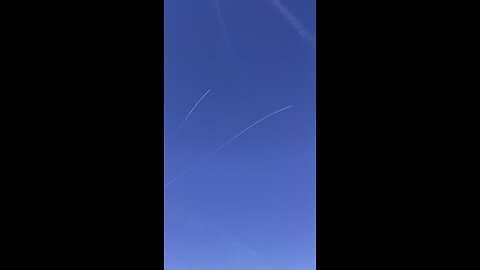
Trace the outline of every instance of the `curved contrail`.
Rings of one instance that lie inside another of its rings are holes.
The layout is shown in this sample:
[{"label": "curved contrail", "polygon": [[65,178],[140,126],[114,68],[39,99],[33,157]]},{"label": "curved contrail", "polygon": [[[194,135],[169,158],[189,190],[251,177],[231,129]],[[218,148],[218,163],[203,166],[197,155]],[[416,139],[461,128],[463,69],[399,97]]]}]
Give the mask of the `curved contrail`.
[{"label": "curved contrail", "polygon": [[189,117],[195,109],[197,106],[201,101],[211,90],[210,88],[197,102],[190,111],[187,115],[183,121],[175,134],[173,139],[175,140],[176,136],[180,131],[186,122]]},{"label": "curved contrail", "polygon": [[240,132],[236,135],[234,136],[226,142],[218,147],[203,158],[198,161],[195,163],[190,167],[172,179],[166,184],[164,185],[164,189],[171,184],[177,180],[177,179],[185,174],[202,162],[219,151],[238,137],[249,129],[256,125],[267,118],[271,116],[289,108],[293,107],[293,105],[291,105],[284,108],[278,110],[260,119]]}]

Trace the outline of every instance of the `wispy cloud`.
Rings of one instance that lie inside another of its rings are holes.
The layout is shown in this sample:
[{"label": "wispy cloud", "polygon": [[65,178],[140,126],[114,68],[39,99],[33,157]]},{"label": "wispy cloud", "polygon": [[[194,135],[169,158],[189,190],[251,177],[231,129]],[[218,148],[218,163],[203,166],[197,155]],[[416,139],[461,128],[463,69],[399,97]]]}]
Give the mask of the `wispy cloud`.
[{"label": "wispy cloud", "polygon": [[300,36],[304,39],[314,44],[316,43],[315,36],[307,30],[305,26],[300,22],[280,0],[270,0],[272,3],[279,11],[283,16],[295,29]]}]

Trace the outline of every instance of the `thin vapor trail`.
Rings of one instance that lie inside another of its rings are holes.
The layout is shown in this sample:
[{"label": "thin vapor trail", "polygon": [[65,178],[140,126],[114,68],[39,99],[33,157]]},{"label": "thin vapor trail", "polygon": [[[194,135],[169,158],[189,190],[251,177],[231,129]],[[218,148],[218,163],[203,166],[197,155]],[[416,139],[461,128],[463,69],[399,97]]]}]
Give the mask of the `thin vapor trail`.
[{"label": "thin vapor trail", "polygon": [[221,9],[220,5],[219,0],[215,0],[216,8],[216,10],[220,25],[221,25],[222,31],[228,46],[230,50],[233,50],[229,37],[226,31],[226,28]]},{"label": "thin vapor trail", "polygon": [[242,62],[239,60],[234,49],[230,38],[227,32],[227,28],[225,22],[220,4],[220,0],[215,0],[216,8],[216,12],[222,31],[225,41],[230,52],[234,62],[237,63],[239,68],[242,73],[242,76],[246,77],[249,81],[248,77],[246,69]]},{"label": "thin vapor trail", "polygon": [[282,0],[270,0],[272,3],[279,11],[289,22],[297,31],[300,36],[306,40],[314,44],[316,43],[314,35],[309,32],[306,28],[291,12],[281,1]]},{"label": "thin vapor trail", "polygon": [[197,102],[190,111],[187,115],[183,121],[175,134],[174,138],[175,140],[176,135],[179,133],[189,117],[195,109],[197,106],[201,101],[211,90],[210,88]]},{"label": "thin vapor trail", "polygon": [[293,105],[292,105],[285,107],[274,112],[266,116],[265,116],[249,126],[227,141],[208,154],[206,156],[195,163],[190,167],[175,177],[166,184],[164,185],[164,189],[171,184],[177,180],[177,179],[185,174],[191,170],[199,164],[225,147],[234,140],[249,129],[271,116],[289,108],[293,107]]}]

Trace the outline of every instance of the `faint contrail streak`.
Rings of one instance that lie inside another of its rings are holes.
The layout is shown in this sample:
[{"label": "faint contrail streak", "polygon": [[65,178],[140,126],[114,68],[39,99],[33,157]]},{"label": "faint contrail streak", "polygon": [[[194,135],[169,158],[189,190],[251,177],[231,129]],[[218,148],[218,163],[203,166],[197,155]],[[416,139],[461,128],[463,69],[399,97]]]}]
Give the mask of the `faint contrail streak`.
[{"label": "faint contrail streak", "polygon": [[190,111],[185,118],[178,129],[174,136],[174,140],[176,137],[176,136],[180,131],[186,122],[189,117],[195,109],[197,106],[201,101],[211,90],[210,88],[197,102]]},{"label": "faint contrail streak", "polygon": [[280,0],[270,0],[272,3],[280,12],[290,23],[304,39],[314,44],[316,43],[315,38],[306,28],[290,11]]},{"label": "faint contrail streak", "polygon": [[233,50],[229,37],[226,31],[226,28],[222,13],[220,5],[219,0],[215,0],[216,6],[216,10],[217,14],[222,30],[224,37],[230,50]]},{"label": "faint contrail streak", "polygon": [[221,26],[223,35],[229,51],[230,51],[232,57],[234,62],[238,65],[239,68],[242,73],[242,76],[246,77],[249,81],[251,84],[249,77],[246,75],[248,74],[245,67],[241,61],[238,58],[234,49],[230,38],[227,32],[227,29],[223,15],[219,0],[215,0],[217,17]]},{"label": "faint contrail streak", "polygon": [[166,184],[164,185],[164,189],[165,188],[177,180],[177,179],[185,174],[202,162],[219,151],[249,129],[256,125],[267,118],[271,116],[289,108],[293,107],[293,105],[291,105],[284,108],[278,110],[260,119],[237,134],[223,144],[221,145],[201,159],[195,163],[190,167],[172,179]]}]

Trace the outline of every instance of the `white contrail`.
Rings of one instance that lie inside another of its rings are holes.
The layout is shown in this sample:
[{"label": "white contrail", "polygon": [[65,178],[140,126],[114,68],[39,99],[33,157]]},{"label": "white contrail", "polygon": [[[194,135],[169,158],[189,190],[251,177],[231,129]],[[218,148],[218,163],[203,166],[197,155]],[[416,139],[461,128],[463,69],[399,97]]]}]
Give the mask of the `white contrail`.
[{"label": "white contrail", "polygon": [[185,118],[178,129],[174,136],[174,140],[176,136],[180,131],[186,122],[189,117],[195,109],[197,106],[201,101],[211,90],[210,88],[197,102],[190,111]]},{"label": "white contrail", "polygon": [[195,163],[190,167],[172,179],[166,184],[164,185],[164,189],[165,188],[177,180],[177,179],[185,174],[202,162],[219,151],[238,137],[249,129],[256,125],[267,118],[271,116],[289,108],[293,107],[293,105],[291,105],[284,108],[278,110],[260,119],[240,132],[236,135],[234,136],[226,142],[218,147],[203,158],[198,161]]},{"label": "white contrail", "polygon": [[306,28],[290,11],[280,0],[270,0],[272,3],[280,12],[291,24],[304,39],[314,44],[316,43],[314,35],[309,32]]}]

